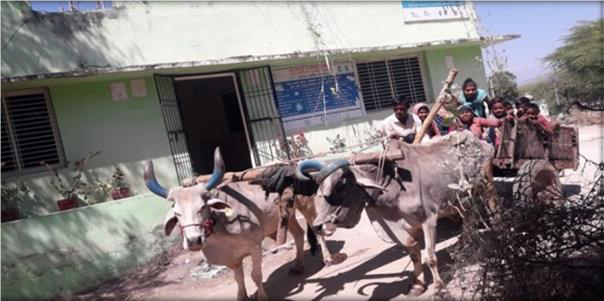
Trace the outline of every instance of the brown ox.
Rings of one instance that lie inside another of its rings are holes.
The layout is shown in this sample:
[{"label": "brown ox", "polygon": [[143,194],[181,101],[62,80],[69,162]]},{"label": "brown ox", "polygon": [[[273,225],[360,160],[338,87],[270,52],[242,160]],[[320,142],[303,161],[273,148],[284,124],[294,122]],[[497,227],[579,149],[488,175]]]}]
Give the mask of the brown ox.
[{"label": "brown ox", "polygon": [[[205,184],[198,184],[187,187],[164,188],[156,181],[152,162],[148,161],[144,173],[147,186],[152,192],[173,202],[173,206],[167,214],[164,224],[164,232],[168,236],[178,224],[183,235],[183,248],[192,251],[202,251],[208,263],[227,266],[234,272],[234,277],[238,285],[237,298],[244,299],[248,298],[245,286],[242,262],[243,258],[249,255],[252,259],[252,278],[258,289],[258,299],[265,300],[267,296],[262,284],[262,242],[265,237],[274,237],[277,231],[279,214],[273,200],[279,196],[273,192],[267,197],[261,187],[244,182],[230,183],[213,190],[220,182],[224,173],[224,164],[217,147],[214,158],[214,171],[210,180]],[[291,272],[300,273],[304,269],[303,260],[304,231],[293,216],[289,219],[288,230],[293,236],[296,248],[295,265]],[[308,222],[316,218],[312,197],[304,197],[298,199],[295,205],[303,214]],[[331,259],[323,239],[319,236],[326,262]]]},{"label": "brown ox", "polygon": [[410,295],[419,295],[425,290],[425,286],[418,235],[423,229],[427,258],[427,263],[432,274],[437,291],[445,286],[438,273],[435,249],[438,212],[444,202],[454,199],[458,191],[450,188],[461,183],[467,183],[476,186],[484,172],[490,170],[493,148],[485,142],[480,141],[469,131],[453,133],[425,144],[413,145],[402,143],[395,145],[403,151],[405,158],[394,162],[386,162],[383,167],[373,164],[364,164],[352,165],[346,160],[335,161],[327,165],[315,160],[303,161],[298,167],[296,174],[299,179],[308,179],[304,173],[313,170],[320,170],[315,179],[320,185],[316,204],[319,217],[312,223],[315,229],[325,235],[331,235],[337,227],[352,228],[359,222],[362,210],[365,209],[379,237],[388,242],[397,242],[407,248],[414,266],[414,282]]}]

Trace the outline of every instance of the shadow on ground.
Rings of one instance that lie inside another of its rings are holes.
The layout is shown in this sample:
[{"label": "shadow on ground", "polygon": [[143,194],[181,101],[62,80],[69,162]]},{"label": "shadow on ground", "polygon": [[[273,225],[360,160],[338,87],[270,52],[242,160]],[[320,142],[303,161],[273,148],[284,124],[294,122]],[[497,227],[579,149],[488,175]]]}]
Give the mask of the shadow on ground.
[{"label": "shadow on ground", "polygon": [[[405,271],[412,268],[411,263],[400,267],[401,272],[376,274],[371,272],[383,266],[403,258],[408,255],[406,249],[399,245],[393,245],[378,254],[350,270],[345,271],[330,277],[318,278],[310,278],[313,274],[317,273],[323,266],[319,260],[312,260],[309,253],[305,253],[305,261],[308,265],[306,273],[298,276],[290,281],[283,281],[288,277],[288,271],[291,267],[291,263],[282,266],[273,272],[265,282],[265,287],[270,288],[269,298],[277,300],[287,300],[286,298],[300,293],[304,290],[306,284],[316,283],[321,287],[311,300],[320,300],[327,297],[336,295],[343,290],[346,284],[362,280],[375,279],[375,281],[364,285],[357,290],[359,298],[371,300],[388,300],[407,293],[411,287],[412,271]],[[437,237],[439,242],[453,237],[459,234],[461,230],[461,222],[445,218],[439,220]],[[447,273],[442,273],[443,267],[451,264],[452,260],[446,250],[442,250],[437,253],[440,274],[446,284],[451,280]],[[432,284],[432,276],[428,268],[424,265],[425,278],[428,284]],[[397,276],[400,280],[390,282],[380,281],[380,279],[390,278]],[[331,252],[338,252],[334,248],[330,247]],[[344,242],[337,241],[342,247]],[[423,248],[423,237],[420,242]],[[333,244],[333,240],[327,242]]]}]

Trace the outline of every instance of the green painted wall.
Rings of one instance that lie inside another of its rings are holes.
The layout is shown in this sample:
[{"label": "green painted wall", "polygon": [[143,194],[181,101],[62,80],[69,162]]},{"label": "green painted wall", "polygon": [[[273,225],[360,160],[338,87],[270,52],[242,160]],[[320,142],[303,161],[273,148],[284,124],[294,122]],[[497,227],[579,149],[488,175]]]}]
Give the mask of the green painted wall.
[{"label": "green painted wall", "polygon": [[118,160],[122,162],[136,161],[142,158],[151,158],[170,155],[167,137],[154,84],[152,77],[144,78],[148,96],[136,98],[132,96],[131,90],[127,89],[128,95],[128,100],[117,102],[112,100],[110,84],[123,82],[129,88],[130,79],[117,78],[114,80],[89,83],[59,85],[50,87],[50,92],[56,114],[67,159],[71,160],[85,156],[88,152],[100,150],[105,155],[95,160],[96,165],[106,165]]},{"label": "green painted wall", "polygon": [[114,201],[34,218],[5,223],[0,226],[1,234],[1,263],[2,271],[1,282],[2,300],[48,299],[59,293],[66,293],[91,287],[142,264],[177,242],[178,234],[167,238],[163,235],[163,219],[171,203],[149,193],[131,198]]},{"label": "green painted wall", "polygon": [[[72,162],[83,158],[90,152],[102,152],[90,161],[84,176],[89,185],[88,190],[93,189],[96,184],[110,178],[116,165],[121,168],[133,193],[138,194],[149,192],[144,185],[143,176],[145,159],[153,159],[158,180],[165,186],[174,186],[178,184],[163,118],[152,77],[126,77],[126,75],[115,75],[111,78],[95,81],[60,81],[47,85],[55,114],[66,160]],[[22,180],[35,192],[35,201],[20,204],[21,216],[26,217],[42,215],[58,210],[55,200],[61,199],[61,195],[50,185],[50,172],[44,171],[35,173],[23,174],[16,177],[2,177],[7,182]],[[128,100],[117,102],[113,101],[110,89],[110,83],[123,82],[127,85]],[[134,98],[129,84],[132,79],[144,79],[148,96]],[[95,193],[89,198],[93,202],[101,202],[108,199],[108,195]],[[60,174],[68,180],[73,174],[70,168],[63,168]]]},{"label": "green painted wall", "polygon": [[449,70],[446,64],[446,57],[449,56],[453,57],[454,66],[458,69],[458,73],[456,77],[455,83],[461,90],[461,85],[466,78],[470,77],[476,81],[480,88],[487,90],[488,86],[482,58],[481,50],[479,46],[469,46],[467,47],[455,47],[430,50],[425,50],[424,55],[429,73],[432,92],[434,96],[438,95],[448,74]]}]

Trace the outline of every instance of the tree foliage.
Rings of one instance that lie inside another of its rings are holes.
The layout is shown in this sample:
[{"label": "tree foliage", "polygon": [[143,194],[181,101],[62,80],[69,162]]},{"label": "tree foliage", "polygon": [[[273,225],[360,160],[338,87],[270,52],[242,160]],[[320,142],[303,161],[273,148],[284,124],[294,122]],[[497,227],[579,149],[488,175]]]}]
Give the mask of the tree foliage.
[{"label": "tree foliage", "polygon": [[601,102],[604,94],[604,18],[589,22],[582,22],[578,25],[572,28],[570,34],[563,39],[563,45],[543,59],[552,66],[555,72],[554,76],[558,81],[561,94],[565,95],[572,100],[594,105]]},{"label": "tree foliage", "polygon": [[[535,100],[544,100],[548,106],[550,114],[556,114],[562,111],[565,106],[568,100],[558,91],[558,100],[561,104],[558,104],[556,97],[553,79],[549,78],[535,82],[519,87],[520,94],[529,94],[533,96]],[[557,82],[554,84],[559,85]]]},{"label": "tree foliage", "polygon": [[495,95],[501,97],[506,100],[512,101],[516,99],[519,95],[518,88],[516,81],[516,76],[512,73],[508,71],[500,71],[494,73],[489,77],[489,81],[491,82]]}]

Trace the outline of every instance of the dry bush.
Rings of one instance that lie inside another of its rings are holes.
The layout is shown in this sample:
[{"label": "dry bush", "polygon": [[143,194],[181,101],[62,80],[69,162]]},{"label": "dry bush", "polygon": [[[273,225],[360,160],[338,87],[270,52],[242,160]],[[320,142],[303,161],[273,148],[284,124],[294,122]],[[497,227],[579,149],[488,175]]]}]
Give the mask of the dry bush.
[{"label": "dry bush", "polygon": [[450,271],[464,271],[473,266],[480,267],[475,283],[470,285],[481,299],[529,299],[536,300],[563,299],[600,300],[604,299],[602,285],[604,230],[603,216],[604,212],[604,163],[599,165],[591,191],[586,194],[558,200],[550,203],[559,205],[548,205],[541,200],[528,199],[515,197],[513,202],[502,208],[499,217],[490,216],[480,199],[467,199],[463,231],[460,239],[451,252],[454,263]]}]

